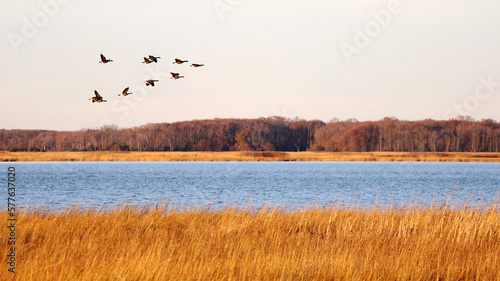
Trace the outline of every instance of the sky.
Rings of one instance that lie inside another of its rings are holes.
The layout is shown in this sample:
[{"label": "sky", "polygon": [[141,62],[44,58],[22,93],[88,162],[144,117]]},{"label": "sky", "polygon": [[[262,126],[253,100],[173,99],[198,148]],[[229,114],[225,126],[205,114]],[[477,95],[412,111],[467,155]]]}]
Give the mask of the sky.
[{"label": "sky", "polygon": [[[39,0],[35,1],[1,0],[0,5],[0,129],[21,129],[79,130],[113,124],[123,128],[155,123],[218,118],[254,118],[274,116],[323,120],[356,118],[361,121],[395,117],[401,120],[446,120],[465,114],[477,120],[489,118],[500,121],[500,1],[436,0],[315,0],[177,0],[165,1]],[[90,100],[95,89],[108,101],[94,105]],[[161,56],[157,64],[142,64],[143,57],[150,55]],[[143,80],[160,79],[155,87],[146,87]],[[127,86],[133,94],[124,98],[117,95]],[[107,64],[99,64],[101,53],[114,61]],[[176,80],[170,79],[170,72],[178,72],[186,78]],[[171,64],[176,57],[190,61],[181,65]],[[205,67],[191,68],[190,63],[203,63]]]}]

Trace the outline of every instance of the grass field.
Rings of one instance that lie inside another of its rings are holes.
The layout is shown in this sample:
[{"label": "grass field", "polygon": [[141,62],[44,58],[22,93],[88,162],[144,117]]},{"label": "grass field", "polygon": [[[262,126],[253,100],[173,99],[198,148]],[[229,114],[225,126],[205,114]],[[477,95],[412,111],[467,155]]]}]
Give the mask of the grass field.
[{"label": "grass field", "polygon": [[12,152],[0,151],[0,161],[73,161],[416,161],[449,162],[500,162],[500,153],[418,153],[396,152],[287,152]]},{"label": "grass field", "polygon": [[[75,209],[59,213],[43,211],[20,212],[17,223],[17,266],[15,275],[7,272],[6,259],[8,246],[7,239],[0,239],[2,280],[251,280],[500,280],[500,211],[496,204],[484,209],[465,207],[454,208],[441,206],[422,208],[415,207],[360,209],[335,207],[310,209],[287,212],[276,209],[246,210],[227,209],[215,212],[206,210],[180,210],[167,212],[166,207],[143,209],[122,207],[111,210],[79,211]],[[7,227],[0,227],[0,237],[8,237]],[[7,212],[0,212],[0,221],[7,222]]]}]

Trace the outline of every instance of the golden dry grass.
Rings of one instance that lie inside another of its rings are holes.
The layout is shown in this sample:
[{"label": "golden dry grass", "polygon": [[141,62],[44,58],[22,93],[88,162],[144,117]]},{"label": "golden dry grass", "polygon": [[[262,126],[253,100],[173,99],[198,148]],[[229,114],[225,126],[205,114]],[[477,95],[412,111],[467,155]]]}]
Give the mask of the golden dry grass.
[{"label": "golden dry grass", "polygon": [[419,153],[397,152],[12,152],[0,151],[0,161],[102,161],[403,161],[446,162],[500,162],[500,153]]},{"label": "golden dry grass", "polygon": [[[442,207],[418,208],[390,208],[366,210],[339,207],[317,208],[287,212],[271,208],[254,211],[229,209],[213,212],[205,210],[180,210],[167,212],[165,208],[140,209],[123,207],[108,211],[97,210],[84,212],[73,210],[58,213],[37,211],[31,213],[20,212],[18,222],[18,262],[16,280],[258,280],[500,280],[500,213],[497,205],[482,210],[464,207],[456,209]],[[2,280],[10,280],[13,275],[6,270],[6,239],[0,239],[1,262],[3,266]],[[5,222],[8,214],[1,211],[0,220]],[[1,227],[0,236],[7,237],[6,228]]]}]

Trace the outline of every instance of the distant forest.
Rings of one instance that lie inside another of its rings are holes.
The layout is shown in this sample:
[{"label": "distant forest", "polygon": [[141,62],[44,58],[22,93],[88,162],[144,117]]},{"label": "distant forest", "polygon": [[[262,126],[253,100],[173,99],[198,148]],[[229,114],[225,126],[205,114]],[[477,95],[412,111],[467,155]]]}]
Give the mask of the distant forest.
[{"label": "distant forest", "polygon": [[387,118],[377,121],[360,122],[355,119],[342,120],[334,119],[327,123],[317,120],[290,119],[282,117],[270,117],[254,119],[221,119],[149,124],[131,128],[120,128],[116,126],[105,126],[99,129],[88,129],[75,131],[27,130],[0,130],[0,150],[7,151],[307,151],[344,151],[361,152],[384,151],[419,152],[500,152],[500,123],[490,119],[475,121],[467,116],[445,121],[428,120],[418,121],[405,121],[394,118]]}]

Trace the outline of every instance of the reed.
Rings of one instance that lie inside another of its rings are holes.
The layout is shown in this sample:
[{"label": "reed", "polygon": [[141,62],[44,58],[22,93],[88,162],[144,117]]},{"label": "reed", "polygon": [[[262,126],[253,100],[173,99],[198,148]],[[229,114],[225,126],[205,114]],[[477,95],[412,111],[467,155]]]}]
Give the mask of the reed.
[{"label": "reed", "polygon": [[25,162],[28,161],[411,161],[434,162],[500,162],[500,153],[471,153],[465,152],[457,153],[435,153],[429,152],[421,153],[399,152],[14,152],[0,151],[0,162],[15,161]]},{"label": "reed", "polygon": [[[2,280],[261,280],[500,280],[500,211],[496,204],[485,208],[437,206],[425,207],[379,207],[368,210],[335,206],[292,211],[270,208],[256,210],[229,208],[217,211],[205,209],[172,209],[167,206],[148,208],[120,207],[108,210],[80,210],[75,208],[61,212],[42,210],[21,211],[18,216],[17,252],[18,264],[15,276],[6,270],[7,239],[0,239],[1,262],[3,266]],[[0,236],[7,237],[7,227],[1,227]],[[0,213],[0,220],[6,222],[6,211]]]}]

